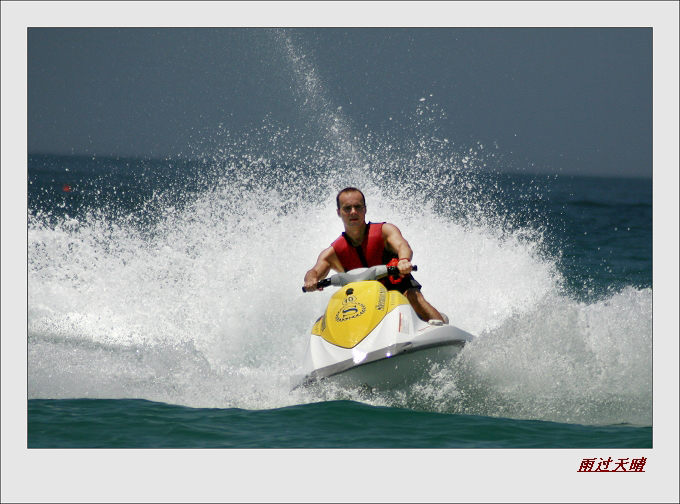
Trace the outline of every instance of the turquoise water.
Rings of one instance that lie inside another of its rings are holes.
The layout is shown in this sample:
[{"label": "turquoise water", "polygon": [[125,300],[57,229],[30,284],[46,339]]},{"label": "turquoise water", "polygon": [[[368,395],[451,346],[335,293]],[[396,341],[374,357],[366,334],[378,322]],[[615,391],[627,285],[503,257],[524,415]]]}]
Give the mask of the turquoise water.
[{"label": "turquoise water", "polygon": [[415,411],[399,408],[377,407],[351,401],[332,401],[265,410],[221,409],[192,408],[143,400],[77,399],[48,400],[36,399],[28,403],[28,448],[649,448],[652,444],[652,428],[627,426],[588,426],[532,420],[518,420],[470,415],[455,415]]}]

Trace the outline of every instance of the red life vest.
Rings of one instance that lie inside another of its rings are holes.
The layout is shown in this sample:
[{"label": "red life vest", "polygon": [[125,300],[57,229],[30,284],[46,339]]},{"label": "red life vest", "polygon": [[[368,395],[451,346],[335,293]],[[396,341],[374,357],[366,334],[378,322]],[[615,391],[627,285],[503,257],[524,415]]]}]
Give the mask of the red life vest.
[{"label": "red life vest", "polygon": [[346,238],[346,233],[343,232],[341,236],[331,244],[344,270],[347,271],[358,268],[375,266],[376,265],[387,264],[383,255],[385,247],[382,235],[382,225],[385,223],[369,223],[367,224],[368,230],[365,234],[360,248],[361,254],[356,250],[360,247],[355,247],[351,245]]}]

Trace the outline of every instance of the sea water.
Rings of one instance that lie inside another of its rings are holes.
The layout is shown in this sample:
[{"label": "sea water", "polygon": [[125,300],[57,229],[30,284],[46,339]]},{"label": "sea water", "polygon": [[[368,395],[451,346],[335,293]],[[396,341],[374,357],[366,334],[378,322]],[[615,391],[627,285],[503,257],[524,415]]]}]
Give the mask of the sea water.
[{"label": "sea water", "polygon": [[[219,448],[592,448],[599,457],[610,449],[652,448],[652,180],[599,178],[510,172],[498,147],[481,145],[457,146],[439,132],[436,122],[442,111],[425,95],[411,113],[378,132],[353,127],[327,99],[313,69],[288,38],[280,43],[305,96],[311,124],[296,128],[267,121],[248,135],[235,136],[222,125],[211,132],[209,142],[194,146],[190,160],[30,155],[28,159],[28,262],[27,375],[29,448]],[[311,326],[325,308],[330,292],[302,294],[302,276],[343,229],[335,211],[335,194],[346,185],[360,187],[366,196],[367,220],[395,223],[412,246],[424,296],[457,326],[477,336],[449,366],[433,367],[427,379],[397,392],[373,393],[332,389],[290,391],[290,376],[300,364]]]},{"label": "sea water", "polygon": [[[319,167],[258,160],[209,165],[122,159],[86,159],[36,156],[29,159],[28,393],[30,399],[142,399],[197,408],[267,410],[315,403],[321,398],[305,391],[290,392],[289,378],[301,361],[311,325],[323,310],[331,291],[304,295],[301,278],[343,227],[334,210],[336,190],[344,181],[317,182]],[[372,405],[432,412],[591,425],[652,425],[652,352],[651,181],[471,173],[440,160],[403,191],[391,191],[400,175],[387,172],[371,181],[375,163],[361,172],[365,179],[346,182],[365,188],[369,218],[396,223],[412,246],[424,295],[457,326],[477,336],[450,367],[432,369],[430,379],[404,391],[367,397],[341,390],[325,390],[321,400],[348,399]],[[597,196],[598,186],[607,185],[603,196]]]}]

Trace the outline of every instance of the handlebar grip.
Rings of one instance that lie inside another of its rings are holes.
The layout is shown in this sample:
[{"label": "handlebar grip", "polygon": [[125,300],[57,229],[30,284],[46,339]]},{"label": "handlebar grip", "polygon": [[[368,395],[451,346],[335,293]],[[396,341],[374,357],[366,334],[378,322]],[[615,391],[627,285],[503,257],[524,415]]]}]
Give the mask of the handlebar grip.
[{"label": "handlebar grip", "polygon": [[[331,279],[330,277],[322,279],[318,282],[317,283],[317,288],[323,288],[331,285]],[[302,287],[302,292],[304,293],[308,292],[305,287]]]},{"label": "handlebar grip", "polygon": [[[399,271],[397,267],[395,266],[388,266],[388,276],[399,276]],[[417,271],[417,267],[416,265],[412,265],[412,271]]]}]

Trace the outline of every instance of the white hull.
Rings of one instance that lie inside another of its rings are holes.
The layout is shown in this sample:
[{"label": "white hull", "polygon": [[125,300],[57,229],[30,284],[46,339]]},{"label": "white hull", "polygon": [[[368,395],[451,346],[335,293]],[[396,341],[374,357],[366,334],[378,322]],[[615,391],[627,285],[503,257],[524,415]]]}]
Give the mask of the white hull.
[{"label": "white hull", "polygon": [[413,352],[404,352],[388,358],[384,358],[370,363],[351,367],[345,371],[327,377],[324,381],[336,384],[345,388],[364,387],[380,390],[390,390],[407,386],[416,382],[429,375],[429,371],[434,363],[446,365],[462,350],[463,344],[458,345],[450,345],[424,349]]},{"label": "white hull", "polygon": [[409,305],[403,305],[390,312],[376,328],[354,348],[349,349],[336,346],[315,335],[310,338],[301,367],[291,378],[291,389],[326,381],[350,388],[361,386],[379,389],[391,389],[405,386],[427,376],[433,363],[448,364],[462,349],[465,343],[475,338],[470,334],[451,325],[434,326],[420,320]]}]

